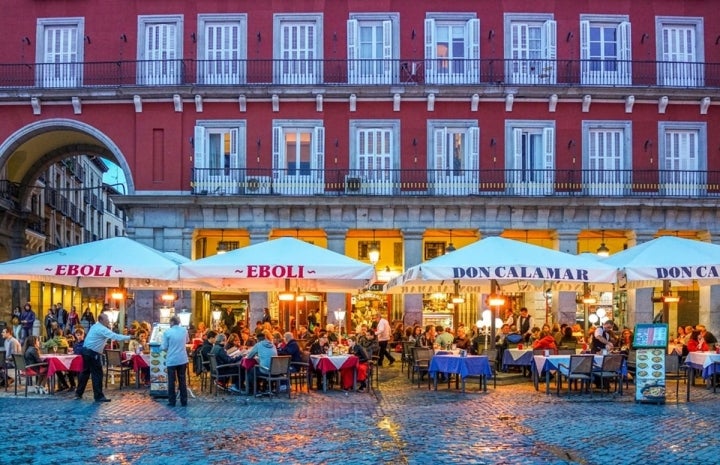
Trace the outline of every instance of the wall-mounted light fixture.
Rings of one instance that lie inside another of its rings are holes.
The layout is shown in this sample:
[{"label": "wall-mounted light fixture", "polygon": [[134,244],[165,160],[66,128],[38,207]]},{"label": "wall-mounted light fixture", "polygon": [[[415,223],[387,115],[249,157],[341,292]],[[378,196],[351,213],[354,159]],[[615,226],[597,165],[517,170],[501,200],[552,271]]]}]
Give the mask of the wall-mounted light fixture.
[{"label": "wall-mounted light fixture", "polygon": [[84,38],[84,39],[87,44],[91,44],[91,40],[89,35],[85,35]]},{"label": "wall-mounted light fixture", "polygon": [[643,33],[641,37],[640,43],[643,44],[644,44],[645,40],[650,38],[649,34],[645,33]]},{"label": "wall-mounted light fixture", "polygon": [[414,28],[413,28],[411,32],[411,40],[414,40],[416,36],[416,32]]},{"label": "wall-mounted light fixture", "polygon": [[26,36],[22,39],[22,43],[23,42],[28,45],[31,45],[31,43],[30,39]]},{"label": "wall-mounted light fixture", "polygon": [[571,31],[567,34],[566,38],[566,42],[570,42],[570,41],[574,36],[573,32]]},{"label": "wall-mounted light fixture", "polygon": [[260,32],[258,32],[256,38],[257,36],[257,42],[261,42],[262,41],[262,37]]},{"label": "wall-mounted light fixture", "polygon": [[190,35],[191,38],[193,43],[196,43],[197,41],[197,36],[195,32],[192,32]]},{"label": "wall-mounted light fixture", "polygon": [[127,43],[127,38],[126,34],[122,33],[124,34],[121,34],[120,39],[122,41],[126,43]]}]

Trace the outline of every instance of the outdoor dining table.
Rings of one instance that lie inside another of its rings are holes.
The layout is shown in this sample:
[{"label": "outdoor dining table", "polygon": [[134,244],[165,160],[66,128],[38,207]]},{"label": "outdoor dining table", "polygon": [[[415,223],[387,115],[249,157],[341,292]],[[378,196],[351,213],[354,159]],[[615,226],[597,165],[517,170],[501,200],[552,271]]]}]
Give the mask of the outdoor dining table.
[{"label": "outdoor dining table", "polygon": [[505,372],[508,366],[521,366],[530,367],[533,361],[533,348],[527,349],[508,348],[503,351],[502,363],[502,367]]},{"label": "outdoor dining table", "polygon": [[[546,389],[546,394],[550,394],[550,373],[558,370],[559,365],[569,366],[571,355],[551,355],[547,356],[543,355],[535,355],[533,358],[533,378],[535,389],[539,391],[539,377],[544,371],[545,375]],[[587,354],[587,356],[593,356],[594,358],[593,365],[597,367],[601,366],[604,356],[599,354],[597,355]]]},{"label": "outdoor dining table", "polygon": [[140,371],[144,368],[148,368],[150,364],[150,355],[145,353],[139,354],[133,353],[135,352],[125,352],[125,359],[131,361],[132,367],[135,372],[136,388],[138,388],[140,384]]},{"label": "outdoor dining table", "polygon": [[353,386],[355,390],[357,386],[357,367],[359,363],[359,358],[354,355],[336,355],[330,356],[322,354],[324,355],[311,355],[310,358],[314,370],[322,372],[323,384],[323,392],[327,392],[327,372],[340,371],[344,369],[353,368]]},{"label": "outdoor dining table", "polygon": [[483,391],[487,392],[487,378],[492,377],[493,375],[487,356],[468,355],[464,356],[446,353],[437,353],[431,358],[428,371],[429,376],[433,378],[434,388],[437,391],[438,377],[439,373],[457,374],[461,380],[463,394],[465,391],[465,378],[468,376],[482,376]]},{"label": "outdoor dining table", "polygon": [[707,380],[712,378],[715,373],[720,373],[720,354],[713,352],[689,352],[685,360],[685,364],[690,368],[688,375],[688,385],[694,385],[695,381],[695,370],[699,370],[703,379]]},{"label": "outdoor dining table", "polygon": [[47,376],[49,381],[50,391],[53,394],[55,390],[55,374],[60,371],[68,371],[81,372],[83,369],[83,359],[81,355],[73,354],[44,354],[40,356],[42,360],[48,363],[48,367]]}]

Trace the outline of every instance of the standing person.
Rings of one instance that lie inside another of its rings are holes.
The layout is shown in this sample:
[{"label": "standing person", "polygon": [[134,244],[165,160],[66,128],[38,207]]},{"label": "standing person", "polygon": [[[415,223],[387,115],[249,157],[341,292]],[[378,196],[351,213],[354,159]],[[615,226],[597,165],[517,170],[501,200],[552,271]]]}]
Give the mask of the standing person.
[{"label": "standing person", "polygon": [[75,399],[78,400],[82,399],[88,380],[92,377],[93,390],[93,394],[95,402],[110,402],[110,399],[104,396],[102,389],[103,388],[102,379],[103,375],[102,362],[102,355],[108,339],[119,341],[128,341],[132,336],[119,334],[111,331],[108,314],[103,312],[98,317],[98,322],[91,326],[87,334],[84,342],[82,351],[83,363],[83,370],[79,376]]},{"label": "standing person", "polygon": [[68,321],[68,313],[63,306],[61,302],[56,305],[56,319],[60,328],[64,331]]},{"label": "standing person", "polygon": [[612,330],[614,323],[612,320],[607,320],[593,332],[591,352],[596,354],[601,352],[604,350],[610,351],[614,348]]},{"label": "standing person", "polygon": [[35,314],[29,302],[25,304],[25,305],[20,317],[20,322],[22,327],[22,331],[21,336],[23,342],[28,336],[32,335],[32,330],[34,322],[36,318]]},{"label": "standing person", "polygon": [[2,335],[3,339],[6,359],[1,361],[3,363],[2,367],[6,371],[8,383],[14,382],[13,378],[10,375],[9,369],[14,367],[13,354],[24,354],[20,342],[13,336],[12,328],[4,328],[2,331]]},{"label": "standing person", "polygon": [[517,332],[523,336],[525,342],[530,342],[531,331],[534,326],[534,322],[532,316],[530,316],[526,307],[522,307],[520,310],[520,316],[517,323]]},{"label": "standing person", "polygon": [[261,320],[264,323],[271,323],[272,321],[272,319],[270,313],[269,308],[266,307],[262,310],[264,311],[263,316]]},{"label": "standing person", "polygon": [[69,332],[74,333],[75,329],[75,328],[79,323],[79,316],[78,314],[75,306],[71,306],[71,309],[67,317],[67,327],[71,331]]},{"label": "standing person", "polygon": [[188,359],[186,344],[189,343],[189,335],[187,329],[180,325],[180,319],[176,314],[169,319],[170,328],[162,333],[162,340],[161,349],[167,352],[166,357],[166,364],[168,372],[168,406],[176,406],[176,395],[175,384],[177,380],[179,390],[181,406],[187,406],[187,387],[186,378]]},{"label": "standing person", "polygon": [[379,347],[379,353],[378,366],[382,366],[384,358],[387,358],[391,367],[394,364],[395,360],[387,349],[388,344],[391,338],[391,329],[388,320],[383,317],[379,314],[375,314],[375,319],[377,326],[375,333],[377,335]]},{"label": "standing person", "polygon": [[58,326],[57,318],[56,313],[57,315],[57,309],[54,304],[48,311],[44,321],[44,325],[47,339],[51,339],[54,334],[54,327]]},{"label": "standing person", "polygon": [[89,307],[86,307],[81,317],[81,323],[86,333],[88,332],[91,326],[95,324],[95,320],[94,316]]}]

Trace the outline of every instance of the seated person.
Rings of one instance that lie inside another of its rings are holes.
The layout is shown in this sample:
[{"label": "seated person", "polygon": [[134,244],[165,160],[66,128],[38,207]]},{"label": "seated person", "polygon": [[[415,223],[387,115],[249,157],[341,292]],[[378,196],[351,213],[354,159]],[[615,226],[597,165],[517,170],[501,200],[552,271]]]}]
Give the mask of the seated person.
[{"label": "seated person", "polygon": [[[74,334],[75,338],[73,346],[73,354],[77,355],[81,355],[83,350],[84,343],[85,331],[83,327],[79,325],[77,325],[74,330]],[[73,391],[76,386],[76,373],[69,371],[68,373],[69,391]]]},{"label": "seated person", "polygon": [[548,330],[543,330],[545,331],[541,331],[539,338],[533,343],[533,349],[542,350],[548,350],[552,354],[557,354],[557,348],[554,337],[552,335]]},{"label": "seated person", "polygon": [[136,338],[129,341],[128,351],[136,354],[145,353],[149,353],[150,349],[148,341],[148,333],[143,329],[138,329],[136,333]]},{"label": "seated person", "polygon": [[299,368],[291,363],[296,362],[303,363],[302,352],[298,343],[294,338],[292,332],[286,332],[284,336],[284,346],[280,349],[278,349],[278,355],[290,355],[291,359],[290,372],[297,372]]},{"label": "seated person", "polygon": [[255,370],[258,370],[262,373],[268,373],[272,357],[278,355],[277,349],[270,339],[272,337],[269,331],[266,331],[258,335],[258,342],[251,348],[246,357],[249,358],[256,358],[258,363],[255,369],[248,371],[247,375],[248,391],[249,393],[253,389],[255,380]]},{"label": "seated person", "polygon": [[[37,336],[31,335],[26,338],[23,348],[24,350],[24,357],[26,365],[32,365],[42,363],[42,360],[40,354],[40,341]],[[35,375],[37,378],[37,382],[34,387],[36,393],[48,394],[48,390],[45,386],[47,382],[47,373],[48,367],[46,365],[41,367],[29,368],[25,371],[30,375]]]},{"label": "seated person", "polygon": [[708,351],[708,346],[706,342],[700,340],[701,331],[697,330],[692,330],[690,337],[688,341],[687,348],[688,352],[699,352]]},{"label": "seated person", "polygon": [[[230,390],[240,392],[240,381],[238,364],[240,363],[240,359],[234,359],[229,356],[225,348],[226,342],[226,335],[222,333],[216,336],[214,345],[208,354],[215,355],[218,373],[220,375],[231,375],[230,378],[231,385]],[[216,385],[223,390],[228,388],[226,380],[229,378],[224,378],[221,380],[217,380]]]},{"label": "seated person", "polygon": [[577,338],[573,334],[572,327],[566,326],[563,331],[563,334],[561,338],[559,343],[561,347],[565,347],[573,349],[577,346]]},{"label": "seated person", "polygon": [[436,335],[434,343],[438,345],[440,349],[451,349],[452,343],[454,338],[452,334],[446,331],[441,325],[437,325],[435,329],[437,335]]},{"label": "seated person", "polygon": [[242,347],[247,348],[251,347],[255,345],[256,341],[255,337],[250,333],[249,329],[245,328],[244,327],[242,331],[240,334],[240,343]]},{"label": "seated person", "polygon": [[311,345],[310,350],[310,355],[317,355],[326,354],[329,346],[329,342],[327,334],[324,330],[321,330],[319,336],[315,342]]},{"label": "seated person", "polygon": [[[363,347],[356,343],[355,336],[348,337],[348,354],[354,355],[359,358],[359,363],[357,367],[357,380],[360,384],[359,391],[362,392],[366,389],[366,382],[369,357]],[[353,376],[354,368],[340,369],[341,383],[343,390],[349,390],[353,388]]]},{"label": "seated person", "polygon": [[457,332],[457,336],[454,337],[453,344],[459,349],[465,350],[469,350],[471,346],[471,340],[466,336],[466,332],[465,328],[458,328]]},{"label": "seated person", "polygon": [[[64,349],[65,354],[69,348],[68,342],[64,335],[63,330],[59,327],[54,327],[54,337],[42,344],[42,348],[46,351],[55,351],[58,349]],[[71,389],[66,376],[67,371],[56,371],[56,375],[58,382],[58,386],[56,390],[58,392],[66,391]]]},{"label": "seated person", "polygon": [[374,354],[378,354],[380,349],[378,340],[376,335],[374,331],[369,331],[368,325],[364,324],[361,327],[359,336],[357,338],[356,342],[364,348],[368,355],[371,359]]}]

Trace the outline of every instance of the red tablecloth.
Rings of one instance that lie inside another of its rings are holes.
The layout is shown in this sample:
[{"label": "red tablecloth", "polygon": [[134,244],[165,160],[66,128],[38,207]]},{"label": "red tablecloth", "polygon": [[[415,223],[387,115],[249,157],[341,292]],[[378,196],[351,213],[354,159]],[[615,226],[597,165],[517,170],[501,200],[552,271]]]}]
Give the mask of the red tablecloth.
[{"label": "red tablecloth", "polygon": [[312,355],[311,358],[314,369],[324,374],[333,371],[338,371],[343,369],[356,367],[359,362],[358,356],[350,355],[327,356],[325,355]]},{"label": "red tablecloth", "polygon": [[48,377],[52,377],[57,371],[70,371],[79,372],[83,370],[83,360],[81,355],[66,355],[46,354],[42,355],[42,359],[48,363]]}]

